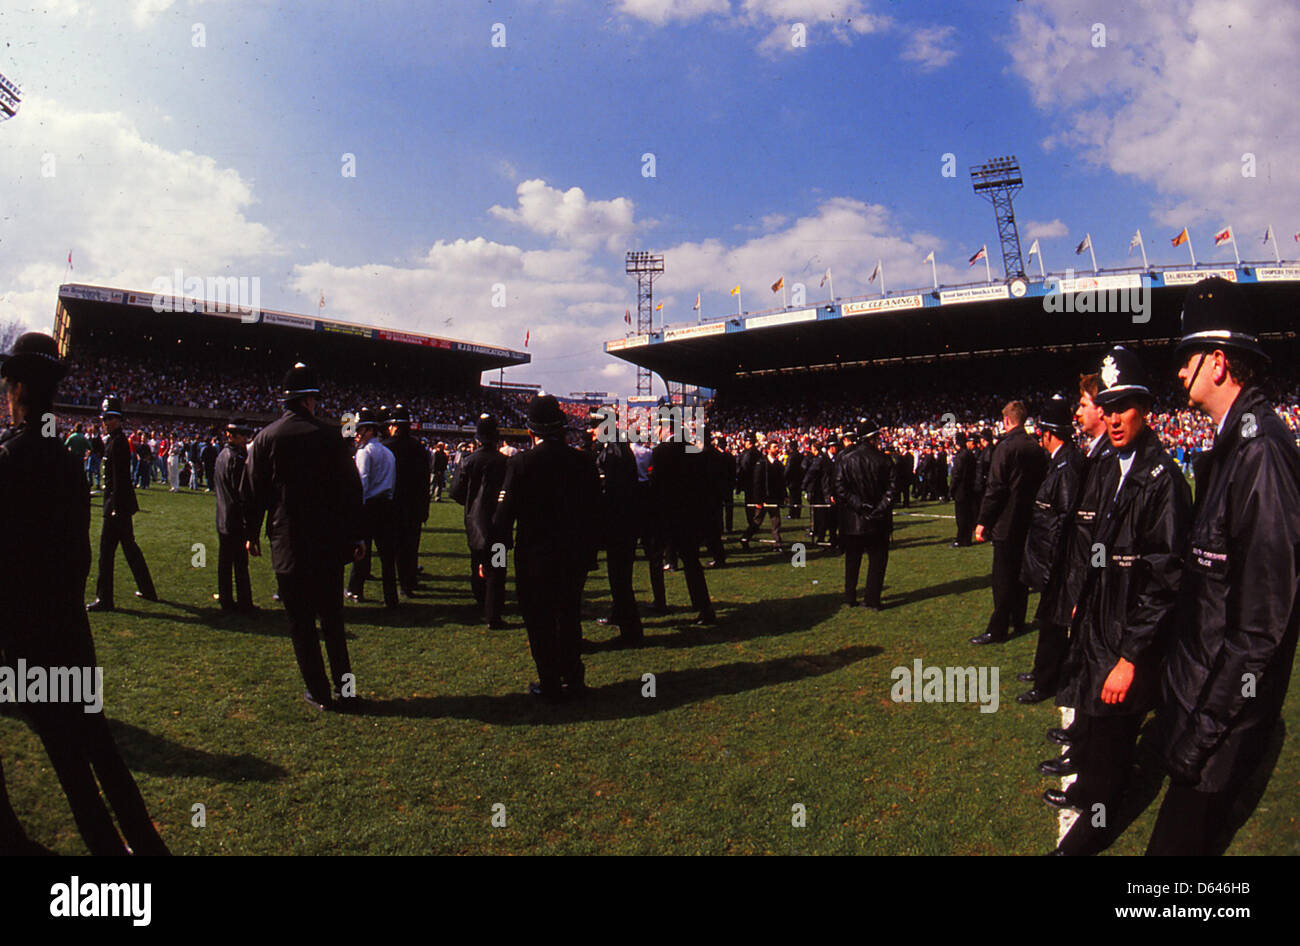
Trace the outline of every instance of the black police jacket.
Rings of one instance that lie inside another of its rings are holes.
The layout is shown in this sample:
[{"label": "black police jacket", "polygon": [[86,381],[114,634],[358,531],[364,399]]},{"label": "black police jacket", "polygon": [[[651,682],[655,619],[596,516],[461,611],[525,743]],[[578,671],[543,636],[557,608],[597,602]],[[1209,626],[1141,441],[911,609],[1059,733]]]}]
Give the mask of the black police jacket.
[{"label": "black police jacket", "polygon": [[559,438],[550,438],[507,459],[505,478],[493,517],[492,532],[493,538],[515,548],[516,566],[524,563],[560,574],[594,566],[596,552],[599,478],[590,453],[570,448]]},{"label": "black police jacket", "polygon": [[976,465],[975,487],[978,494],[982,496],[987,490],[994,450],[994,446],[991,445],[980,450],[977,456]]},{"label": "black police jacket", "polygon": [[131,477],[131,446],[123,430],[120,426],[117,431],[110,436],[106,446],[103,474],[104,479],[103,516],[132,516],[139,510]]},{"label": "black police jacket", "polygon": [[607,548],[610,540],[622,543],[635,540],[640,523],[637,463],[629,444],[623,440],[601,444],[595,456],[600,488],[599,528],[601,541]]},{"label": "black police jacket", "polygon": [[684,543],[689,542],[699,535],[709,514],[709,495],[705,462],[706,458],[704,451],[688,452],[686,443],[669,441],[656,445],[651,455],[649,474],[654,512],[662,528],[666,528],[669,535]]},{"label": "black police jacket", "polygon": [[709,495],[719,503],[727,503],[731,501],[735,491],[736,471],[736,459],[729,453],[711,444],[704,448],[704,463]]},{"label": "black police jacket", "polygon": [[1080,497],[1084,460],[1082,453],[1073,443],[1064,443],[1049,460],[1047,470],[1034,501],[1030,525],[1025,544],[1020,581],[1034,591],[1043,591],[1049,584],[1054,572],[1060,570],[1064,559],[1072,521]]},{"label": "black police jacket", "polygon": [[1077,503],[1088,490],[1091,479],[1114,453],[1107,436],[1103,434],[1095,444],[1089,447],[1086,454],[1081,450],[1082,462],[1079,488],[1076,494],[1076,505],[1064,526],[1062,559],[1059,568],[1054,570],[1038,609],[1038,619],[1064,628],[1070,625],[1073,612],[1089,570],[1092,520],[1082,521],[1076,515]]},{"label": "black police jacket", "polygon": [[788,454],[785,465],[785,483],[788,495],[792,503],[797,503],[801,494],[804,469],[807,459],[805,455],[795,450]]},{"label": "black police jacket", "polygon": [[487,552],[493,542],[492,523],[501,489],[505,479],[507,459],[499,450],[496,444],[482,445],[460,463],[451,494],[452,499],[465,507],[464,522],[468,546],[472,552]]},{"label": "black police jacket", "polygon": [[42,437],[38,429],[21,423],[0,437],[0,494],[8,500],[0,505],[0,529],[7,540],[0,545],[0,648],[9,663],[22,656],[31,663],[49,666],[92,666],[96,664],[89,622],[84,603],[85,585],[91,562],[89,534],[90,510],[89,493],[82,468],[58,438]]},{"label": "black police jacket", "polygon": [[408,433],[400,430],[398,435],[381,441],[394,456],[395,470],[393,508],[400,521],[422,523],[428,520],[430,499],[431,466],[428,452],[422,444]]},{"label": "black police jacket", "polygon": [[742,451],[737,460],[737,486],[746,498],[746,502],[750,502],[753,490],[753,483],[754,471],[758,464],[765,461],[765,457],[757,447],[751,447]]},{"label": "black police jacket", "polygon": [[[1108,458],[1089,481],[1075,516],[1091,525],[1088,570],[1071,628],[1071,641],[1062,672],[1065,684],[1056,697],[1058,705],[1072,706],[1089,715],[1143,714],[1154,705],[1159,691],[1162,658],[1173,621],[1183,570],[1183,553],[1191,518],[1191,492],[1179,467],[1161,446],[1155,433],[1146,427],[1135,441],[1133,463],[1117,494],[1121,472],[1118,455]],[[1121,657],[1135,665],[1133,681],[1123,703],[1107,704],[1101,700],[1102,685]]]},{"label": "black police jacket", "polygon": [[823,452],[809,458],[805,468],[802,485],[803,491],[807,494],[808,502],[814,505],[823,505],[829,503],[833,488],[832,474],[833,470],[831,462]]},{"label": "black police jacket", "polygon": [[838,518],[839,534],[879,537],[891,534],[893,527],[892,507],[900,488],[896,466],[871,443],[864,443],[845,453],[835,463],[833,490]]},{"label": "black police jacket", "polygon": [[997,542],[1024,543],[1032,515],[1035,497],[1046,472],[1047,456],[1021,426],[1004,434],[994,448],[988,478],[977,521],[985,530],[985,538]]},{"label": "black police jacket", "polygon": [[363,541],[362,486],[348,446],[337,425],[328,423],[300,409],[291,408],[258,433],[249,446],[245,482],[245,534],[250,540],[258,536],[265,516],[267,535],[270,539],[273,570],[278,574],[310,574],[319,569],[335,568],[351,559],[354,547]]},{"label": "black police jacket", "polygon": [[216,499],[216,520],[217,530],[220,534],[244,538],[243,482],[246,468],[247,447],[237,447],[232,443],[227,443],[218,456],[214,470],[214,487]]},{"label": "black police jacket", "polygon": [[973,451],[968,448],[961,448],[953,458],[950,482],[950,488],[953,499],[957,502],[965,502],[979,499],[979,492],[976,488],[977,459]]},{"label": "black police jacket", "polygon": [[755,463],[751,477],[751,488],[747,496],[747,501],[757,504],[780,504],[786,501],[787,494],[786,487],[785,468],[779,459],[773,460],[763,457]]},{"label": "black police jacket", "polygon": [[1239,765],[1253,763],[1278,716],[1290,681],[1300,618],[1300,454],[1293,435],[1256,388],[1240,392],[1197,478],[1195,507],[1182,588],[1182,609],[1164,673],[1166,758],[1174,777],[1206,792],[1224,789]]}]

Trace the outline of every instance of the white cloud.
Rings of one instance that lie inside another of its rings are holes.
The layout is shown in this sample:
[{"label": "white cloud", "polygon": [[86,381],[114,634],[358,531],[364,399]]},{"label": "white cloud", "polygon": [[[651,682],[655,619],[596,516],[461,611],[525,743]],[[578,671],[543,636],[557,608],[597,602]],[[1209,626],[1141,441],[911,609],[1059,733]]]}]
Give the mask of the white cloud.
[{"label": "white cloud", "polygon": [[1038,238],[1055,238],[1065,236],[1069,233],[1067,225],[1057,217],[1049,221],[1041,221],[1027,220],[1021,221],[1020,226],[1024,234],[1024,239],[1031,240]]},{"label": "white cloud", "polygon": [[282,251],[270,229],[247,216],[255,201],[251,185],[232,169],[219,167],[212,158],[188,151],[172,152],[144,139],[131,121],[118,112],[77,112],[36,95],[25,100],[20,117],[4,125],[8,157],[0,174],[0,184],[6,195],[6,216],[0,220],[0,237],[7,250],[0,262],[0,280],[8,289],[0,319],[19,317],[35,329],[50,324],[59,284],[64,280],[68,251],[73,253],[71,280],[148,288],[154,278],[178,267],[193,275],[255,275]]},{"label": "white cloud", "polygon": [[619,0],[617,8],[627,15],[661,26],[673,22],[688,22],[711,16],[735,26],[764,30],[765,35],[759,44],[759,50],[771,54],[799,49],[792,44],[792,25],[802,23],[807,29],[806,41],[810,47],[827,36],[846,44],[858,37],[887,28],[891,22],[888,17],[871,13],[867,0],[738,0],[733,4],[725,0]]},{"label": "white cloud", "polygon": [[614,251],[626,246],[635,229],[633,201],[622,197],[604,201],[588,199],[581,188],[574,187],[562,192],[537,178],[519,183],[517,190],[518,208],[513,209],[495,205],[488,209],[492,215],[545,236],[556,237],[569,245],[591,249],[603,245]]},{"label": "white cloud", "polygon": [[[1267,4],[1235,0],[1183,0],[1179,3],[1134,5],[1118,0],[1102,0],[1081,13],[1075,0],[1046,0],[1018,7],[1008,45],[1013,70],[1027,82],[1036,103],[1060,128],[1044,142],[1049,148],[1070,149],[1087,161],[1150,186],[1154,218],[1176,230],[1185,224],[1217,227],[1226,221],[1261,230],[1276,214],[1296,212],[1296,196],[1300,191],[1300,129],[1294,121],[1294,91],[1300,84],[1300,62],[1293,54],[1300,42],[1300,9],[1293,4]],[[1255,155],[1257,177],[1243,177],[1243,154]],[[1093,23],[1105,24],[1105,47],[1095,47]]]},{"label": "white cloud", "polygon": [[918,63],[922,71],[934,71],[948,64],[958,54],[955,46],[956,28],[951,26],[917,28],[908,38],[906,47],[901,55],[901,59]]},{"label": "white cloud", "polygon": [[712,14],[726,14],[730,12],[729,0],[619,0],[618,7],[626,14],[661,26],[670,21],[688,21]]}]

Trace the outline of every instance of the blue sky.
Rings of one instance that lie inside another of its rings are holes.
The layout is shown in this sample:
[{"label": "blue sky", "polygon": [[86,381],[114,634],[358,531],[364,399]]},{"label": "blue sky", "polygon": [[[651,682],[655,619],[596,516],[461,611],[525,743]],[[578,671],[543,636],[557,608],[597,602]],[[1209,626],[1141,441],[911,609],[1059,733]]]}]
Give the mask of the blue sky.
[{"label": "blue sky", "polygon": [[[1016,204],[1025,246],[1038,235],[1049,269],[1090,265],[1072,249],[1090,231],[1101,266],[1129,265],[1128,238],[1141,226],[1152,263],[1187,261],[1167,240],[1188,225],[1200,261],[1231,259],[1230,247],[1212,249],[1210,233],[1232,223],[1244,257],[1272,256],[1258,238],[1271,223],[1287,256],[1299,225],[1300,134],[1292,121],[1300,11],[1261,0],[1177,0],[1152,8],[1102,0],[1083,12],[1070,0],[937,3],[866,0],[622,0],[612,3],[267,2],[263,0],[17,0],[0,13],[0,70],[25,91],[19,117],[0,126],[0,317],[46,328],[71,248],[74,280],[144,288],[180,266],[187,274],[259,276],[265,306],[314,313],[324,292],[327,316],[519,347],[527,331],[534,363],[506,374],[560,392],[593,388],[628,393],[633,372],[601,351],[602,340],[623,334],[623,309],[636,303],[621,257],[629,247],[665,252],[667,273],[657,285],[669,322],[690,321],[697,291],[709,316],[734,310],[728,289],[740,282],[747,311],[774,304],[768,286],[779,276],[814,287],[828,265],[839,296],[877,291],[865,281],[879,257],[890,289],[928,284],[931,248],[945,283],[983,277],[965,261],[983,243],[1000,269],[991,207],[971,192],[967,167],[997,154],[1018,154],[1028,185]],[[944,153],[956,155],[957,177],[940,176]],[[495,285],[506,286],[506,307],[490,305]],[[355,155],[356,177],[340,174],[345,155]],[[642,175],[644,153],[655,155],[655,177]],[[504,26],[505,47],[491,45],[496,23]],[[802,23],[807,45],[791,43]]]}]

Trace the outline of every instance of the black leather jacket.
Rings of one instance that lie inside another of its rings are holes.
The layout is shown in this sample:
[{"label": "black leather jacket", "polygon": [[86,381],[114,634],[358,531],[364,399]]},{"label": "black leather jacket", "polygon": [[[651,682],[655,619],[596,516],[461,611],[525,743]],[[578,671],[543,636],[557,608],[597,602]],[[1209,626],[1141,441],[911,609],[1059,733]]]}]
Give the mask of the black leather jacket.
[{"label": "black leather jacket", "polygon": [[873,443],[864,443],[841,455],[834,467],[834,493],[841,534],[878,536],[891,534],[893,527],[892,507],[899,491],[897,468]]}]

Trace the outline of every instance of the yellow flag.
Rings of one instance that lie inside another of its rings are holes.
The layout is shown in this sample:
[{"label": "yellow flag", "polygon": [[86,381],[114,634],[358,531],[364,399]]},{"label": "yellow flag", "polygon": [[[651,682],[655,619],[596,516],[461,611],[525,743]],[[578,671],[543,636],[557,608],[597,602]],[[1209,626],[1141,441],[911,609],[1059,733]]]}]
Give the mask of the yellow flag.
[{"label": "yellow flag", "polygon": [[740,292],[740,285],[738,285],[730,291],[730,294],[734,296],[738,295]]}]

